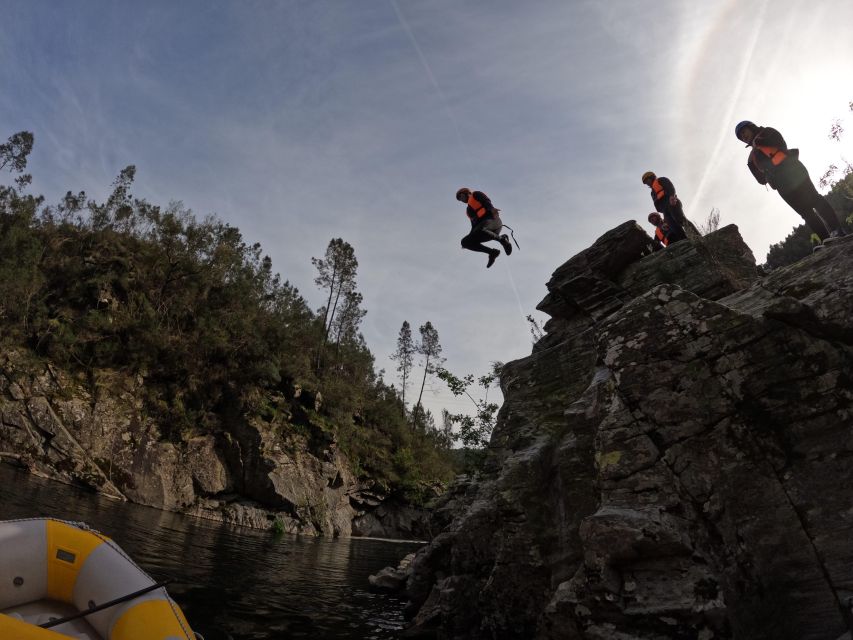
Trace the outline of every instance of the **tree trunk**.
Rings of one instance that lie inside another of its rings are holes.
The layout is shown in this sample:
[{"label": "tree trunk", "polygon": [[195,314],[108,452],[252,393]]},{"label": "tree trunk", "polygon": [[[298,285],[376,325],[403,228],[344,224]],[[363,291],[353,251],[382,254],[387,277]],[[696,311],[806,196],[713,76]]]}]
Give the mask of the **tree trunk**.
[{"label": "tree trunk", "polygon": [[337,265],[336,263],[332,273],[330,288],[330,292],[324,315],[323,324],[323,336],[317,349],[316,369],[319,370],[321,364],[321,360],[328,332],[327,327],[327,323],[331,306],[331,302],[334,291],[335,279],[337,271]]},{"label": "tree trunk", "polygon": [[[422,384],[416,406],[422,411],[421,401],[423,392],[425,385],[425,381],[427,376],[429,363],[429,354],[426,355],[425,368],[424,375],[422,380]],[[417,414],[414,415],[417,416]],[[417,424],[414,425],[417,426]]]},{"label": "tree trunk", "polygon": [[407,371],[403,370],[402,381],[402,416],[405,420],[406,415],[405,412],[405,401],[407,382]]}]

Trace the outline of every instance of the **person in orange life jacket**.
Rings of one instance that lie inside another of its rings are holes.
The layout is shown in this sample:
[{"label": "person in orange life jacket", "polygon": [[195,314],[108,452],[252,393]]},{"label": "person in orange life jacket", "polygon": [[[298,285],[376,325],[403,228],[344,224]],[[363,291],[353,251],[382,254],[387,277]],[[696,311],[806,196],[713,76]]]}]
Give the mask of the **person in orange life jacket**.
[{"label": "person in orange life jacket", "polygon": [[656,228],[653,240],[652,251],[658,251],[663,249],[673,243],[687,238],[682,230],[670,226],[657,211],[648,215],[648,221]]},{"label": "person in orange life jacket", "polygon": [[507,236],[499,234],[503,226],[499,216],[499,209],[495,208],[486,194],[480,191],[472,191],[463,187],[456,192],[456,199],[467,205],[466,214],[470,221],[472,226],[471,232],[460,240],[462,248],[477,252],[488,253],[487,268],[491,267],[500,253],[499,249],[486,247],[481,243],[492,240],[499,241],[507,255],[511,254],[512,246]]},{"label": "person in orange life jacket", "polygon": [[735,128],[736,137],[748,146],[752,147],[748,160],[748,167],[756,180],[761,184],[766,184],[778,192],[782,199],[802,217],[808,226],[822,241],[827,238],[835,238],[845,235],[837,215],[829,202],[816,189],[804,165],[799,161],[797,149],[788,149],[785,141],[779,131],[769,127],[760,127],[749,121],[741,121]]},{"label": "person in orange life jacket", "polygon": [[642,183],[650,187],[652,199],[656,210],[663,215],[664,219],[672,229],[680,229],[685,238],[687,237],[685,230],[689,229],[692,235],[700,235],[693,225],[685,217],[681,203],[677,196],[673,183],[667,177],[658,177],[651,171],[647,171],[642,176]]}]

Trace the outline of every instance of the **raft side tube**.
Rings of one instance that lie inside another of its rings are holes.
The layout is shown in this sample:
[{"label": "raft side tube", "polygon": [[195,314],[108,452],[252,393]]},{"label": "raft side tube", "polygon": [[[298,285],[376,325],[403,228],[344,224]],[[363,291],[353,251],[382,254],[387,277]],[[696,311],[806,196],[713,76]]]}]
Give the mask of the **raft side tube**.
[{"label": "raft side tube", "polygon": [[0,613],[0,638],[11,640],[68,640],[69,636],[57,632],[50,629],[46,629]]},{"label": "raft side tube", "polygon": [[[68,604],[80,612],[158,584],[110,539],[97,532],[55,519],[35,519],[0,522],[0,611],[51,600]],[[195,636],[180,608],[162,587],[84,617],[91,628],[105,640],[195,640]],[[0,639],[50,640],[69,637],[50,629],[44,629],[17,616],[0,614]]]},{"label": "raft side tube", "polygon": [[16,521],[0,522],[0,610],[36,600],[45,598],[48,590],[47,561],[47,536],[44,520],[22,520]]}]

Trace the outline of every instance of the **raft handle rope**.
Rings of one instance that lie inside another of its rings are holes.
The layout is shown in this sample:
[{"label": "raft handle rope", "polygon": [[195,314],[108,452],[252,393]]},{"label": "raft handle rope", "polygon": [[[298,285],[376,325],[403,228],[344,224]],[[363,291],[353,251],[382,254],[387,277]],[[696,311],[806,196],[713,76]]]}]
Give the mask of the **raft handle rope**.
[{"label": "raft handle rope", "polygon": [[76,619],[82,618],[88,615],[128,601],[152,591],[162,588],[174,581],[171,578],[164,581],[151,585],[132,593],[120,597],[96,606],[91,607],[84,611],[61,618],[54,619],[46,623],[39,625],[42,628],[51,628]]}]

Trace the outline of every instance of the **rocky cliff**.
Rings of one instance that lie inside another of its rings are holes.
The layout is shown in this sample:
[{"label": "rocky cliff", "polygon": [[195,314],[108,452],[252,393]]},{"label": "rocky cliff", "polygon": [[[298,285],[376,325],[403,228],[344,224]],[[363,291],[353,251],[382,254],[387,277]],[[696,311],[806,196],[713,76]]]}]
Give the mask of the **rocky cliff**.
[{"label": "rocky cliff", "polygon": [[653,640],[675,638],[767,640],[849,638],[853,597],[853,239],[839,241],[790,267],[762,275],[734,225],[646,256],[647,235],[632,221],[609,232],[555,271],[539,308],[550,315],[546,335],[527,358],[507,364],[501,377],[505,401],[492,437],[487,469],[478,480],[463,479],[447,494],[432,523],[441,533],[414,557],[407,586],[412,637]]},{"label": "rocky cliff", "polygon": [[[235,414],[221,416],[222,428],[213,433],[201,433],[177,439],[164,437],[161,423],[146,410],[143,377],[131,378],[113,371],[97,371],[91,380],[72,376],[17,349],[0,354],[0,461],[14,464],[38,475],[89,488],[112,497],[154,507],[256,528],[275,527],[287,532],[340,536],[360,535],[424,539],[424,511],[399,503],[371,481],[359,481],[350,470],[351,466],[332,438],[318,430],[292,429],[282,434],[281,422],[269,423],[256,415]],[[307,403],[314,409],[318,399],[293,388],[292,398],[272,398],[277,412],[292,415]]]}]

